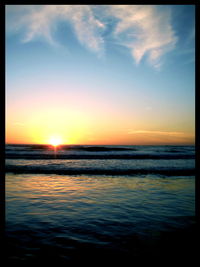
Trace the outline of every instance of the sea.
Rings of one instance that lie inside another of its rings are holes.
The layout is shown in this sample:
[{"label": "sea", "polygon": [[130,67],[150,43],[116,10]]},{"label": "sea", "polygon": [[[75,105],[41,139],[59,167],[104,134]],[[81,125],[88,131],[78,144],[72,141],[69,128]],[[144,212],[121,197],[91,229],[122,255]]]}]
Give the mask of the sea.
[{"label": "sea", "polygon": [[[144,261],[150,263],[162,258],[162,262],[176,258],[191,262],[195,249],[194,241],[196,228],[195,211],[195,146],[93,146],[85,145],[64,145],[54,148],[49,145],[6,145],[6,171],[5,188],[6,198],[5,202],[6,210],[6,263],[15,266],[46,265],[53,262],[56,266],[72,266],[76,264],[107,265],[138,266]],[[134,265],[138,261],[139,265]]]}]

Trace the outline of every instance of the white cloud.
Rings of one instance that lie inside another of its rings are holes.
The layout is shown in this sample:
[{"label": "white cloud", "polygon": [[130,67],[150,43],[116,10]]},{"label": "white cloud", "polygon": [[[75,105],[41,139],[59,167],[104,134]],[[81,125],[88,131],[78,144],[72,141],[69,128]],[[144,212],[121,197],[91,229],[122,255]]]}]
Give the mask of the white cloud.
[{"label": "white cloud", "polygon": [[63,11],[64,18],[69,18],[72,24],[73,25],[78,38],[81,43],[87,46],[92,50],[98,52],[103,48],[103,45],[104,41],[100,34],[100,30],[104,28],[104,24],[100,21],[95,18],[91,8],[90,6],[71,6],[70,9],[70,13],[68,13],[68,6],[64,6],[64,13]]},{"label": "white cloud", "polygon": [[[114,37],[117,42],[129,49],[132,56],[137,64],[141,63],[142,58],[147,55],[148,62],[158,70],[162,64],[161,60],[163,55],[170,50],[174,48],[177,40],[170,21],[170,13],[168,8],[162,7],[162,9],[158,10],[159,7],[151,5],[113,5],[103,6],[79,5],[39,5],[31,6],[7,6],[8,15],[7,24],[9,29],[13,28],[17,30],[23,29],[25,32],[24,42],[29,42],[34,39],[40,37],[44,38],[50,43],[55,45],[57,42],[53,37],[53,33],[56,29],[57,21],[66,21],[71,24],[80,43],[98,54],[102,54],[104,50],[104,45],[105,41],[102,35],[103,30],[105,30],[109,23],[115,23],[113,32],[110,32]],[[9,13],[15,14],[15,20],[12,21],[12,27],[9,21]],[[16,13],[20,14],[16,19]]]},{"label": "white cloud", "polygon": [[119,20],[115,29],[115,37],[122,41],[120,43],[130,49],[131,53],[137,64],[141,61],[143,57],[147,54],[149,63],[155,67],[160,67],[161,65],[160,59],[169,50],[174,48],[176,43],[177,39],[171,25],[170,20],[170,12],[166,9],[157,11],[156,6],[142,5],[131,6],[123,5],[110,6],[110,13],[114,16]]},{"label": "white cloud", "polygon": [[98,53],[102,51],[104,41],[100,34],[100,30],[104,28],[104,24],[95,18],[90,6],[82,5],[48,5],[42,6],[27,6],[27,8],[22,5],[23,14],[18,7],[15,11],[21,14],[15,24],[17,24],[16,30],[25,29],[25,36],[22,42],[28,42],[36,38],[41,37],[45,38],[48,42],[52,44],[56,44],[56,40],[54,40],[52,33],[56,30],[56,26],[58,21],[66,21],[70,23],[73,27],[79,41],[84,45],[93,51]]}]

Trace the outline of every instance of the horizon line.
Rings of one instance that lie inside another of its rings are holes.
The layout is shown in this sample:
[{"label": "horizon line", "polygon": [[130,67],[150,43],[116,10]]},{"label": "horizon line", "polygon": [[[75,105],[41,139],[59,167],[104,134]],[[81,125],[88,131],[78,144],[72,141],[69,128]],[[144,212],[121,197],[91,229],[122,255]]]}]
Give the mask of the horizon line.
[{"label": "horizon line", "polygon": [[[194,146],[197,144],[193,143],[169,143],[155,144],[149,143],[151,144],[70,144],[64,143],[57,146]],[[51,146],[51,144],[47,143],[5,143],[5,145],[44,145]]]}]

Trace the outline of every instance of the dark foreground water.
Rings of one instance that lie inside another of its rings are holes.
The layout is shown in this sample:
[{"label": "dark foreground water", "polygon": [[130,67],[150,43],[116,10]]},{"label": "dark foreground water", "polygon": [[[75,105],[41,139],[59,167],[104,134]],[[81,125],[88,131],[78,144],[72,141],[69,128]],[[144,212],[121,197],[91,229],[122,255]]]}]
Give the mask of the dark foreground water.
[{"label": "dark foreground water", "polygon": [[7,146],[6,175],[6,240],[7,264],[24,266],[53,263],[58,266],[91,263],[94,267],[99,263],[106,265],[107,263],[114,264],[121,263],[125,266],[133,266],[134,262],[155,261],[160,257],[165,261],[173,258],[189,260],[194,256],[195,243],[195,188],[194,165],[194,147],[156,146],[107,147],[76,146],[60,147],[56,152],[47,146]]}]

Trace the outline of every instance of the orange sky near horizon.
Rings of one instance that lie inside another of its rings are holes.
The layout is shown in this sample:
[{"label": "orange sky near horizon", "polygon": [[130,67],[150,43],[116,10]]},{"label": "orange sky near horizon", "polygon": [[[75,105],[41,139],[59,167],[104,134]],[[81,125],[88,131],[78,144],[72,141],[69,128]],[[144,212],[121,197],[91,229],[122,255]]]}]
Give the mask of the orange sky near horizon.
[{"label": "orange sky near horizon", "polygon": [[[93,96],[82,96],[84,103],[78,100],[80,96],[74,101],[65,93],[62,94],[62,99],[54,93],[48,94],[29,95],[25,94],[18,99],[12,101],[8,101],[6,113],[6,144],[47,144],[51,138],[57,137],[61,139],[63,144],[77,144],[100,145],[141,145],[184,144],[194,144],[194,136],[193,121],[188,119],[188,123],[185,123],[186,115],[182,118],[178,117],[171,120],[172,112],[164,113],[160,114],[155,108],[150,110],[148,109],[137,108],[133,113],[128,113],[126,109],[120,109],[116,103],[111,103],[107,100],[101,101],[97,101],[98,98]],[[168,126],[167,122],[170,122]]]},{"label": "orange sky near horizon", "polygon": [[[62,144],[87,145],[194,145],[195,140],[195,6],[162,6],[114,5],[94,7],[90,5],[77,6],[37,5],[14,6],[8,5],[6,9],[6,144],[49,144],[51,139],[60,139]],[[187,17],[189,23],[185,23]]]},{"label": "orange sky near horizon", "polygon": [[[150,126],[142,127],[142,123],[137,122],[138,127],[133,128],[129,120],[123,120],[123,117],[109,117],[109,114],[104,114],[105,117],[97,116],[96,115],[95,111],[87,117],[86,114],[79,112],[71,112],[69,118],[60,116],[53,111],[48,110],[47,114],[37,112],[30,118],[28,114],[24,114],[24,120],[15,121],[7,118],[6,129],[6,144],[48,144],[51,138],[59,138],[63,144],[76,144],[99,145],[160,145],[164,144],[173,145],[190,145],[194,144],[194,137],[193,133],[188,131],[168,130],[156,127],[156,130],[150,128]],[[25,120],[26,115],[28,120]],[[136,119],[134,124],[136,126]]]},{"label": "orange sky near horizon", "polygon": [[118,104],[107,99],[102,102],[97,96],[78,96],[73,99],[67,94],[63,92],[62,98],[55,93],[41,94],[32,94],[27,95],[26,93],[18,99],[7,102],[6,117],[6,144],[47,144],[51,138],[56,137],[60,138],[63,144],[114,145],[145,145],[178,144],[194,144],[194,128],[193,130],[194,121],[186,118],[187,114],[181,118],[178,116],[171,119],[173,115],[173,111],[165,112],[161,114],[157,111],[157,107],[150,110],[137,107],[131,113],[124,109],[119,108]]}]

